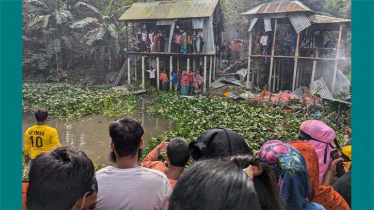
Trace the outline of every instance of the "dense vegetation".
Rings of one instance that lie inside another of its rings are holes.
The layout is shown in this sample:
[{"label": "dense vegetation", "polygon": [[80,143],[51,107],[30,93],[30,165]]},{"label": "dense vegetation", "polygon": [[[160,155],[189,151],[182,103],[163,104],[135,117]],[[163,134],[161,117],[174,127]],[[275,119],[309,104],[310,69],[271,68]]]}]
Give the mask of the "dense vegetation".
[{"label": "dense vegetation", "polygon": [[[314,111],[308,112],[298,112],[301,105],[295,105],[291,108],[295,111],[288,113],[280,107],[274,107],[271,105],[263,107],[255,107],[249,104],[248,101],[240,101],[228,100],[216,97],[210,97],[200,96],[194,99],[183,98],[178,95],[171,93],[160,93],[150,103],[149,108],[149,112],[157,116],[162,116],[172,119],[178,123],[174,131],[167,135],[169,139],[177,136],[185,138],[189,141],[194,141],[203,132],[209,129],[222,127],[229,128],[237,132],[244,137],[251,147],[258,150],[265,141],[275,139],[284,141],[296,139],[299,127],[303,121],[314,118],[322,120],[333,128],[337,133],[337,138],[343,141],[343,131],[345,127],[350,127],[350,115],[349,110],[339,115],[346,119],[343,124],[339,124],[340,130],[333,122],[337,120],[332,118],[331,113],[324,116],[313,116]],[[155,139],[148,141],[148,146],[144,152],[148,153],[162,141],[163,135]]]},{"label": "dense vegetation", "polygon": [[23,106],[25,111],[30,110],[34,110],[42,107],[47,108],[50,114],[57,117],[66,117],[67,119],[78,118],[83,116],[95,114],[106,115],[111,117],[123,115],[133,111],[138,101],[137,97],[131,94],[124,94],[123,92],[110,89],[105,86],[91,86],[81,85],[59,84],[53,84],[25,83],[23,86]]}]

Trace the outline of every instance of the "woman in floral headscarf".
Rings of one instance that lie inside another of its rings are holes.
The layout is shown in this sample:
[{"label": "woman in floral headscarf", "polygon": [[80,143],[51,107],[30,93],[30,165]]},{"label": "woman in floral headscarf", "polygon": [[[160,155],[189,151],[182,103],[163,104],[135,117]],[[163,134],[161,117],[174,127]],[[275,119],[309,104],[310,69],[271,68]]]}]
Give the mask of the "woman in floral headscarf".
[{"label": "woman in floral headscarf", "polygon": [[299,140],[304,140],[309,142],[314,148],[317,153],[318,157],[319,165],[319,184],[321,184],[323,180],[325,174],[331,161],[330,152],[334,149],[333,142],[336,136],[334,130],[323,122],[316,120],[309,120],[302,123],[300,127],[299,134]]},{"label": "woman in floral headscarf", "polygon": [[259,158],[269,164],[278,183],[278,189],[282,197],[287,204],[287,210],[323,210],[324,208],[319,204],[309,201],[309,197],[311,194],[308,175],[305,160],[302,155],[290,146],[280,141],[275,140],[266,142],[262,147],[259,153]]},{"label": "woman in floral headscarf", "polygon": [[316,152],[311,144],[307,142],[301,141],[295,141],[288,144],[293,147],[297,150],[302,154],[306,161],[307,169],[309,177],[309,181],[311,189],[311,193],[310,200],[320,204],[328,210],[351,210],[347,203],[339,193],[334,190],[331,186],[324,186],[319,184],[319,170],[318,157]]}]

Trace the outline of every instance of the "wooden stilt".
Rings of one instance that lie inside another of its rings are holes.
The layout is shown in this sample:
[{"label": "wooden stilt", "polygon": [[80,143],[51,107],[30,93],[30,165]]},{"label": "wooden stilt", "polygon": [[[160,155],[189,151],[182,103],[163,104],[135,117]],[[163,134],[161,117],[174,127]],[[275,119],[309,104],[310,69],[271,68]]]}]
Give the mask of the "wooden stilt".
[{"label": "wooden stilt", "polygon": [[275,92],[276,79],[277,73],[277,62],[278,61],[274,60],[274,68],[273,83],[273,87],[272,92]]},{"label": "wooden stilt", "polygon": [[135,54],[135,66],[134,70],[135,72],[134,71],[135,81],[137,81],[137,57]]},{"label": "wooden stilt", "polygon": [[142,89],[144,92],[145,88],[145,63],[144,56],[141,57],[142,61]]},{"label": "wooden stilt", "polygon": [[[252,44],[252,33],[250,30],[249,34],[248,53],[248,62],[247,79],[247,88],[249,88],[249,79],[251,71],[250,70],[251,57],[250,54],[251,56]],[[252,70],[252,87],[254,87],[254,70]]]},{"label": "wooden stilt", "polygon": [[[279,19],[275,18],[274,32],[273,37],[272,48],[271,52],[271,56],[275,56],[274,55],[275,44],[276,38],[277,24],[277,20]],[[270,92],[271,88],[271,81],[272,77],[273,63],[274,58],[272,57],[271,57],[270,68],[270,72],[268,82],[268,89]]]},{"label": "wooden stilt", "polygon": [[[295,58],[294,71],[293,76],[292,91],[296,90],[295,89],[295,84],[296,76],[297,68],[298,60],[299,59]],[[300,33],[298,33],[297,36],[297,40],[295,53],[295,57],[298,57],[299,53],[299,45]]]},{"label": "wooden stilt", "polygon": [[204,80],[203,89],[203,93],[206,94],[206,88],[207,90],[206,83],[207,78],[206,80],[207,76],[207,56],[204,56]]},{"label": "wooden stilt", "polygon": [[194,55],[193,60],[193,71],[196,72],[196,58]]},{"label": "wooden stilt", "polygon": [[180,68],[179,63],[179,55],[177,58],[177,70],[180,71],[180,69],[179,66]]},{"label": "wooden stilt", "polygon": [[213,56],[209,56],[210,58],[210,63],[209,61],[210,66],[209,71],[209,87],[211,87],[212,79],[212,74],[213,60]]},{"label": "wooden stilt", "polygon": [[160,85],[160,83],[159,85],[160,81],[159,74],[160,73],[159,64],[159,57],[156,57],[156,62],[157,76],[157,88],[159,91]]},{"label": "wooden stilt", "polygon": [[281,67],[280,63],[281,65],[281,60],[279,60],[278,62],[278,66],[277,70],[278,68],[277,82],[277,89],[279,92],[280,88],[280,81],[281,71]]},{"label": "wooden stilt", "polygon": [[130,66],[131,68],[130,63],[130,59],[128,56],[127,61],[128,66],[127,64],[128,72],[127,70],[128,78],[128,85],[130,85],[131,77],[131,73],[130,68],[131,70]]},{"label": "wooden stilt", "polygon": [[[173,66],[173,58],[174,57],[170,56],[170,67],[169,78],[170,80],[172,76]],[[169,88],[170,86],[170,91],[172,91],[172,84],[170,81]]]},{"label": "wooden stilt", "polygon": [[282,60],[281,76],[281,82],[280,89],[283,90],[283,86],[284,84],[283,85],[284,81],[283,83],[284,79],[283,81],[284,75],[284,60]]},{"label": "wooden stilt", "polygon": [[216,57],[217,58],[215,54],[214,58],[213,67],[213,82],[215,80],[216,70],[216,61],[217,63],[216,59],[217,61]]},{"label": "wooden stilt", "polygon": [[[336,59],[340,58],[340,53],[341,41],[343,25],[341,23],[340,25],[339,34],[337,48],[336,55]],[[333,79],[332,86],[332,91],[331,91],[333,96],[334,96],[335,90],[336,77],[338,68],[338,62],[340,61],[336,60],[335,62],[334,69]]]},{"label": "wooden stilt", "polygon": [[187,58],[187,74],[190,70],[190,58]]}]

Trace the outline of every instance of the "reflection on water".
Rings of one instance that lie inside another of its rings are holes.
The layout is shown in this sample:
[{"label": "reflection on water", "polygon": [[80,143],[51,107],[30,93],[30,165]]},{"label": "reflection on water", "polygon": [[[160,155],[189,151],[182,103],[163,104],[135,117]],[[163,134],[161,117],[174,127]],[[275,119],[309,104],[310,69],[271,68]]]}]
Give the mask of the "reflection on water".
[{"label": "reflection on water", "polygon": [[[115,120],[114,118],[99,116],[95,116],[91,117],[88,117],[72,121],[68,121],[50,118],[48,125],[56,128],[58,132],[60,141],[63,146],[70,146],[84,151],[93,162],[97,164],[110,164],[109,159],[110,146],[109,148],[110,139],[108,127],[111,122]],[[145,108],[144,101],[140,110],[135,112],[132,116],[142,122],[145,132],[143,137],[145,141],[151,138],[172,130],[174,126],[173,121],[167,119],[150,116],[141,111]],[[32,126],[36,123],[34,115],[27,113],[23,113],[23,120],[22,124],[23,134],[27,128]],[[23,136],[23,143],[24,141],[24,134]]]}]

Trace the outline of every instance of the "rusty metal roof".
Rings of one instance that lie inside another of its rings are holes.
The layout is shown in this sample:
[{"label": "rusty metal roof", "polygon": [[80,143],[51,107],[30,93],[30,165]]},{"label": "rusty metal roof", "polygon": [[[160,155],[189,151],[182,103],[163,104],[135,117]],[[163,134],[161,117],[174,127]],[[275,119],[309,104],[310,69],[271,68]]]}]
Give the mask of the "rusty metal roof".
[{"label": "rusty metal roof", "polygon": [[310,18],[311,23],[318,24],[323,24],[334,23],[338,23],[351,22],[351,20],[347,19],[338,18],[329,16],[321,15],[316,15],[318,14],[314,15]]},{"label": "rusty metal roof", "polygon": [[209,17],[213,15],[214,10],[217,6],[218,0],[196,0],[192,1],[164,1],[156,2],[138,3],[134,3],[118,20],[154,20],[167,19],[188,18],[192,18]]},{"label": "rusty metal roof", "polygon": [[245,15],[268,14],[275,13],[280,13],[299,12],[313,12],[313,11],[298,1],[284,1],[280,2],[275,2],[265,3],[258,6],[242,14]]}]

